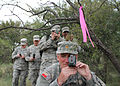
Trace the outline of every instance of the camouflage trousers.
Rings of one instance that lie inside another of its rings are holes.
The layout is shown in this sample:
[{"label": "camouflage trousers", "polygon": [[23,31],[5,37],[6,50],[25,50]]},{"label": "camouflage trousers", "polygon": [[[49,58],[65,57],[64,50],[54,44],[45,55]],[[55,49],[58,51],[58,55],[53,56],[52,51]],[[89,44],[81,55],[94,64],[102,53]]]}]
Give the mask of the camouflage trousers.
[{"label": "camouflage trousers", "polygon": [[15,69],[14,68],[13,73],[12,86],[18,86],[19,78],[20,78],[20,85],[19,86],[26,86],[26,79],[28,75],[28,70],[21,70]]},{"label": "camouflage trousers", "polygon": [[39,69],[30,69],[29,72],[29,79],[31,82],[32,86],[35,86],[36,85],[37,79],[39,75]]}]

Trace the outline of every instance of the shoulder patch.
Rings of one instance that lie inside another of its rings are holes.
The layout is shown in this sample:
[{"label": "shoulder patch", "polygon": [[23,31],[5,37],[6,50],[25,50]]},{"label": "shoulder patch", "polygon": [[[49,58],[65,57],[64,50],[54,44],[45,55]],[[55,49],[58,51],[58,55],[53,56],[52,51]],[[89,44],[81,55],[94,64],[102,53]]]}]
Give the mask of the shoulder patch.
[{"label": "shoulder patch", "polygon": [[47,80],[49,81],[51,79],[51,75],[49,73],[45,72],[44,71],[41,75]]}]

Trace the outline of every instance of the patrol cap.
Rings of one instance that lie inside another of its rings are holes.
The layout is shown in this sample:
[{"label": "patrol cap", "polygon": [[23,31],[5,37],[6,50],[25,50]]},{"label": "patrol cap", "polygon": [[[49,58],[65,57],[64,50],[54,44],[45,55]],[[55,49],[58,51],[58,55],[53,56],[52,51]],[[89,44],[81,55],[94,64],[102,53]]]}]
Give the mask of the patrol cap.
[{"label": "patrol cap", "polygon": [[56,31],[56,29],[59,33],[60,29],[60,26],[58,25],[56,25],[51,28],[51,32],[54,31]]},{"label": "patrol cap", "polygon": [[69,27],[63,27],[62,30],[62,32],[66,32],[65,31],[69,32]]},{"label": "patrol cap", "polygon": [[27,41],[27,39],[25,38],[23,38],[19,41],[21,41],[21,45],[26,45]]},{"label": "patrol cap", "polygon": [[40,36],[38,35],[34,35],[33,38],[34,42],[36,40],[40,40]]},{"label": "patrol cap", "polygon": [[69,41],[63,41],[58,43],[58,47],[56,52],[57,54],[64,53],[77,54],[78,54],[77,47],[78,47],[77,43],[76,43]]}]

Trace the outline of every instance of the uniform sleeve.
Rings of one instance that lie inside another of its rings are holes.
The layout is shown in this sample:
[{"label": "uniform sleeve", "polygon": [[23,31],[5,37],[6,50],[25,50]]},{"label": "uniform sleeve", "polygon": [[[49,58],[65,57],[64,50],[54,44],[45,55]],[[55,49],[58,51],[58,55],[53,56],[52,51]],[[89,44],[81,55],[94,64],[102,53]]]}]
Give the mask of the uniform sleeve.
[{"label": "uniform sleeve", "polygon": [[18,58],[17,55],[18,51],[18,47],[17,49],[16,47],[12,54],[12,59]]},{"label": "uniform sleeve", "polygon": [[49,86],[49,82],[44,78],[40,75],[37,80],[36,86]]},{"label": "uniform sleeve", "polygon": [[80,52],[81,51],[81,47],[78,45],[77,51]]},{"label": "uniform sleeve", "polygon": [[58,78],[57,74],[58,76],[57,72],[58,74],[57,68],[58,68],[56,64],[51,66],[50,66],[43,71],[39,76],[37,81],[37,85],[35,86],[59,86],[57,82],[57,76]]},{"label": "uniform sleeve", "polygon": [[66,41],[63,39],[65,38],[60,37],[58,40],[58,42]]},{"label": "uniform sleeve", "polygon": [[92,73],[92,79],[87,81],[87,86],[106,86],[104,82],[99,78],[92,72],[91,75]]},{"label": "uniform sleeve", "polygon": [[28,46],[27,52],[27,56],[26,54],[25,60],[28,61],[30,60],[30,48]]},{"label": "uniform sleeve", "polygon": [[63,41],[63,39],[61,37],[57,40],[53,40],[52,43],[53,47],[57,49],[58,45],[57,46],[58,43]]},{"label": "uniform sleeve", "polygon": [[94,83],[92,78],[91,80],[87,80],[86,82],[86,86],[94,86]]},{"label": "uniform sleeve", "polygon": [[39,49],[39,48],[34,51],[36,51],[35,56],[35,60],[33,61],[41,61],[41,53]]},{"label": "uniform sleeve", "polygon": [[57,82],[57,79],[56,79],[51,83],[48,82],[44,77],[40,75],[37,80],[37,82],[36,86],[59,86]]},{"label": "uniform sleeve", "polygon": [[51,82],[49,86],[59,86],[57,82],[57,79],[55,79],[52,83]]},{"label": "uniform sleeve", "polygon": [[50,47],[51,47],[53,41],[50,37],[46,42],[46,36],[44,36],[41,40],[41,49],[39,50],[44,50]]}]

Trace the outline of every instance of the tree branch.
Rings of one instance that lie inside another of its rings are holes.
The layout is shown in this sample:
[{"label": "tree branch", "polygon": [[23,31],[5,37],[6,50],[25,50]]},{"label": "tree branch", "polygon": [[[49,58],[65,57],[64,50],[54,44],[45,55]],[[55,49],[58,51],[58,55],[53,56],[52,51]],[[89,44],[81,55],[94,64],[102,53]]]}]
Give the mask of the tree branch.
[{"label": "tree branch", "polygon": [[66,0],[71,7],[77,11],[79,11],[78,7],[75,6],[70,0]]},{"label": "tree branch", "polygon": [[0,29],[0,31],[5,30],[11,28],[18,29],[27,30],[38,31],[43,30],[47,30],[54,26],[55,25],[60,25],[67,24],[76,23],[80,23],[76,21],[70,21],[68,22],[56,23],[49,27],[45,28],[40,28],[42,27],[35,29],[24,27],[11,26],[8,26]]},{"label": "tree branch", "polygon": [[11,26],[6,26],[8,27],[1,28],[0,31],[5,30],[11,28],[18,29],[22,29],[25,30],[23,29],[27,30],[31,30],[35,31],[46,30],[46,28],[33,29],[31,28],[23,27]]},{"label": "tree branch", "polygon": [[77,19],[75,18],[66,18],[62,17],[64,18],[57,18],[48,20],[41,28],[45,27],[46,25],[47,24],[53,21],[59,21],[63,20],[70,21],[75,21]]},{"label": "tree branch", "polygon": [[105,55],[108,57],[118,72],[120,73],[120,64],[118,60],[114,54],[113,54],[111,50],[106,47],[101,41],[99,38],[98,39],[96,35],[92,30],[92,28],[91,30],[87,24],[90,34],[91,34],[92,41],[93,40],[97,46],[104,54]]},{"label": "tree branch", "polygon": [[48,12],[49,12],[53,13],[54,17],[55,15],[57,19],[58,16],[55,11],[54,11],[50,9],[47,8],[37,13],[35,13],[31,16],[38,15],[47,11]]},{"label": "tree branch", "polygon": [[52,4],[56,7],[60,8],[60,9],[65,11],[72,12],[72,11],[64,9],[65,8],[62,8],[53,2],[50,3]]},{"label": "tree branch", "polygon": [[27,12],[33,13],[32,12],[31,10],[27,10],[16,4],[11,4],[7,3],[9,4],[3,4],[1,8],[6,5],[9,5],[17,7]]},{"label": "tree branch", "polygon": [[12,14],[18,18],[22,23],[23,26],[25,26],[24,23],[21,18],[12,11],[10,10]]},{"label": "tree branch", "polygon": [[[112,51],[105,46],[101,41],[101,40],[96,37],[96,34],[92,31],[93,30],[89,28],[89,25],[87,25],[88,27],[89,32],[90,30],[90,34],[92,39],[100,50],[102,50],[102,51],[104,54],[105,55],[108,57],[118,72],[120,73],[120,63],[119,63],[117,58],[116,57],[112,52]],[[100,6],[99,5],[99,9],[98,7],[95,11],[92,12],[95,12],[100,9],[105,2],[107,0],[104,0]]]},{"label": "tree branch", "polygon": [[91,15],[99,10],[104,4],[107,0],[104,0],[100,5],[99,7],[94,10],[90,12],[90,16]]},{"label": "tree branch", "polygon": [[78,4],[81,6],[82,6],[80,2],[80,0],[78,0]]},{"label": "tree branch", "polygon": [[120,5],[120,2],[118,2],[118,3],[114,0],[115,4],[113,4],[115,8],[119,11],[120,11],[120,7],[119,9]]}]

